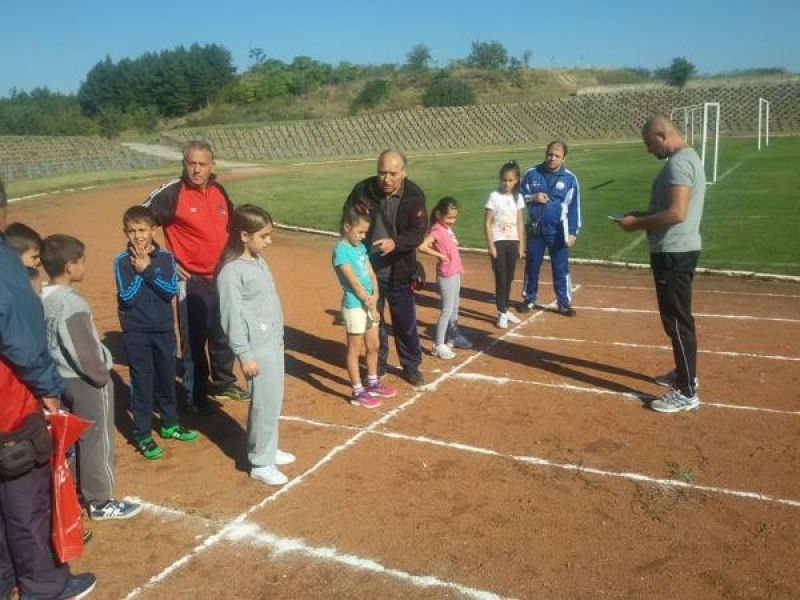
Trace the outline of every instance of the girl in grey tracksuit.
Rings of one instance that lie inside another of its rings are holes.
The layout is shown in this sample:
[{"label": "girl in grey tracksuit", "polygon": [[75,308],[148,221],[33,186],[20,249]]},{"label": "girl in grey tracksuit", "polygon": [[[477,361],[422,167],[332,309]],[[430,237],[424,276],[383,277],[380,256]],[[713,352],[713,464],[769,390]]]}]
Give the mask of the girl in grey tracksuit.
[{"label": "girl in grey tracksuit", "polygon": [[[272,274],[260,253],[271,243],[272,219],[263,209],[250,205],[244,205],[236,208],[229,227],[229,240],[221,260],[217,283],[220,300],[221,322],[231,348],[240,362],[252,398],[247,422],[248,458],[252,467],[251,476],[260,468],[268,468],[289,463],[281,460],[281,456],[292,456],[278,450],[278,421],[283,401],[284,385],[284,325],[282,311]],[[283,483],[283,476],[279,473],[280,478],[274,483]]]}]

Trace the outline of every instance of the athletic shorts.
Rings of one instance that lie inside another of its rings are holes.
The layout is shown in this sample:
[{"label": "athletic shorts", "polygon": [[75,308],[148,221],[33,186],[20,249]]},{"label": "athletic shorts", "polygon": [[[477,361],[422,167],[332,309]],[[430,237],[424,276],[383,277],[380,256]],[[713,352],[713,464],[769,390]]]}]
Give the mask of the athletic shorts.
[{"label": "athletic shorts", "polygon": [[348,335],[363,335],[368,328],[379,325],[377,321],[373,321],[363,307],[358,307],[354,308],[342,308],[342,316],[345,326],[346,331]]}]

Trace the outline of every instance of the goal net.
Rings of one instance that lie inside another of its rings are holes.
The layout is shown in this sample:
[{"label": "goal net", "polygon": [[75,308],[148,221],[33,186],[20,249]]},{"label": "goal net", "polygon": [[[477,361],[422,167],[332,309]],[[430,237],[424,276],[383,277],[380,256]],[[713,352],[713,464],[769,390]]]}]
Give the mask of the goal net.
[{"label": "goal net", "polygon": [[717,179],[719,147],[720,107],[720,102],[708,102],[701,104],[673,108],[669,117],[682,131],[687,141],[698,153],[705,168],[708,183],[714,183]]}]

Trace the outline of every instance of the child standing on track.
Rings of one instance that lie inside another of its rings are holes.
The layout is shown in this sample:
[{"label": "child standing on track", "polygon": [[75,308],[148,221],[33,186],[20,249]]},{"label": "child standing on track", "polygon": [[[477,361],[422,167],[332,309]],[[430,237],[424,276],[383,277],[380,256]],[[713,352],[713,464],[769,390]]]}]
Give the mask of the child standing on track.
[{"label": "child standing on track", "polygon": [[453,197],[443,197],[431,211],[431,227],[429,233],[418,248],[423,253],[437,257],[437,282],[439,286],[441,298],[441,312],[437,323],[435,343],[431,355],[448,360],[456,356],[447,341],[451,340],[454,345],[459,341],[459,347],[468,347],[472,345],[458,331],[457,324],[461,278],[463,267],[458,247],[458,243],[452,228],[458,217],[458,203]]},{"label": "child standing on track", "polygon": [[228,240],[222,255],[216,284],[220,299],[221,323],[231,349],[240,362],[252,400],[248,412],[247,434],[248,459],[251,466],[250,477],[269,485],[281,486],[289,479],[277,467],[295,462],[295,455],[278,449],[278,423],[284,395],[284,325],[282,309],[271,272],[261,254],[271,242],[273,221],[268,212],[258,206],[246,204],[236,208],[230,220]]},{"label": "child standing on track", "polygon": [[114,473],[114,396],[111,369],[113,362],[110,352],[101,342],[93,320],[90,307],[73,286],[85,278],[85,247],[81,241],[71,235],[50,235],[42,241],[41,262],[51,281],[43,288],[42,296],[49,348],[64,382],[65,391],[63,399],[66,406],[77,415],[93,422],[80,437],[77,443],[78,482],[83,501],[87,503],[89,517],[93,520],[128,519],[142,511],[142,504],[113,499]]},{"label": "child standing on track", "polygon": [[[371,224],[371,219],[367,202],[356,202],[345,206],[341,221],[341,238],[333,247],[332,264],[343,290],[342,305],[342,314],[347,336],[346,362],[348,374],[353,389],[350,403],[368,408],[375,408],[381,405],[381,398],[390,398],[396,394],[396,390],[381,383],[378,376],[379,328],[380,317],[377,312],[378,283],[363,242]],[[362,385],[359,361],[362,354],[366,354],[367,386]]]},{"label": "child standing on track", "polygon": [[146,207],[138,205],[129,208],[123,215],[123,230],[128,240],[128,246],[114,258],[113,267],[117,291],[118,313],[130,371],[130,403],[133,419],[135,448],[148,460],[159,459],[164,453],[152,437],[152,418],[154,406],[158,407],[161,423],[159,434],[161,438],[191,441],[197,438],[197,432],[181,426],[179,422],[175,390],[176,370],[176,344],[174,327],[173,300],[177,292],[177,270],[173,255],[153,241],[154,220]]},{"label": "child standing on track", "polygon": [[484,229],[495,282],[495,296],[497,312],[496,326],[501,329],[506,329],[509,323],[518,324],[522,321],[514,314],[508,310],[510,291],[515,273],[517,258],[524,257],[525,242],[524,235],[524,200],[519,192],[520,170],[518,162],[511,160],[502,165],[499,174],[499,188],[491,193],[485,204],[485,214]]}]

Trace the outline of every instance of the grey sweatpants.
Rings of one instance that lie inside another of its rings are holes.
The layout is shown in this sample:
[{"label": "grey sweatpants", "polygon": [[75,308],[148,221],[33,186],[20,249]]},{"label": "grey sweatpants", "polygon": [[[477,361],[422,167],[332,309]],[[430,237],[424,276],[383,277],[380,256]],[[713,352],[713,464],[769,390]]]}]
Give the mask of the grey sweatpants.
[{"label": "grey sweatpants", "polygon": [[437,282],[439,286],[441,299],[441,310],[436,329],[436,346],[444,344],[448,341],[448,333],[455,329],[458,317],[461,276],[461,274],[451,276],[447,277],[437,276]]},{"label": "grey sweatpants", "polygon": [[113,498],[114,476],[114,446],[113,441],[114,417],[113,382],[111,378],[103,388],[97,388],[79,378],[65,378],[65,405],[76,415],[94,423],[84,431],[77,443],[78,486],[84,503],[101,503]]},{"label": "grey sweatpants", "polygon": [[255,358],[259,366],[259,374],[248,380],[248,390],[251,396],[247,426],[248,448],[248,459],[252,467],[260,467],[274,464],[278,445],[278,423],[283,401],[285,369],[284,346],[283,341],[260,348]]}]

